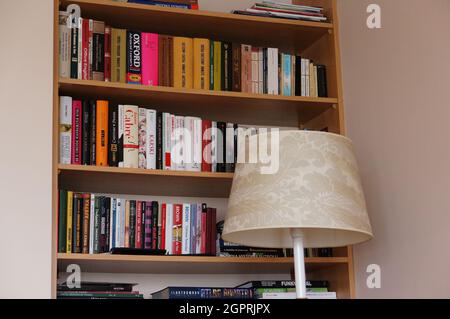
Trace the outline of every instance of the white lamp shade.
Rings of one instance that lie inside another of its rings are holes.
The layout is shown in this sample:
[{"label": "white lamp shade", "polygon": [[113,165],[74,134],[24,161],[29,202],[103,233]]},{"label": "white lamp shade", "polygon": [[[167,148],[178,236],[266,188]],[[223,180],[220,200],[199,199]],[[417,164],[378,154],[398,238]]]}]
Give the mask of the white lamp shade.
[{"label": "white lamp shade", "polygon": [[[332,247],[339,247],[367,241],[373,237],[358,169],[351,141],[344,136],[322,132],[302,131],[279,131],[279,168],[275,174],[261,174],[261,167],[268,165],[263,163],[237,163],[222,236],[225,241],[256,247],[281,248],[292,248],[291,229],[302,229],[304,246],[309,248]],[[259,139],[256,134],[249,139]]]}]

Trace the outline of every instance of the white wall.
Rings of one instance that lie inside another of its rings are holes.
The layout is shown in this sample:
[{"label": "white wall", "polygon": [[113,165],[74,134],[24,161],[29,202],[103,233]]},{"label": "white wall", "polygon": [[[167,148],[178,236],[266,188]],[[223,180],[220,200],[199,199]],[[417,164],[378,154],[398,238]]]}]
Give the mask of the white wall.
[{"label": "white wall", "polygon": [[52,42],[53,22],[53,1],[40,1],[38,6],[34,0],[11,1],[1,0],[0,5],[0,38],[2,42],[0,49],[0,136],[2,137],[0,157],[0,298],[50,298],[51,260],[51,214],[52,94],[53,46]]}]

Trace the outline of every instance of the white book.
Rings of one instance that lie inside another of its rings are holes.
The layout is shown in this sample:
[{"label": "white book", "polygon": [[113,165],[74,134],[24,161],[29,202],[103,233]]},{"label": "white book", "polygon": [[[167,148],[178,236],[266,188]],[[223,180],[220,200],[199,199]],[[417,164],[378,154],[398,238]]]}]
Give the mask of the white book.
[{"label": "white book", "polygon": [[60,154],[60,164],[71,164],[71,159],[72,145],[72,98],[67,96],[60,96],[60,112],[59,116],[60,138],[59,148]]},{"label": "white book", "polygon": [[252,93],[258,93],[259,91],[259,49],[255,47],[252,47],[251,56],[251,67],[252,87]]},{"label": "white book", "polygon": [[172,126],[172,117],[174,116],[169,113],[163,113],[163,167],[166,171],[171,169],[171,146]]},{"label": "white book", "polygon": [[200,254],[201,252],[201,220],[202,208],[202,204],[195,204],[197,205],[196,216],[197,214],[196,221],[196,234],[195,241],[196,239],[195,252],[196,254]]},{"label": "white book", "polygon": [[109,237],[110,249],[114,247],[113,242],[115,245],[115,238],[113,241],[113,238],[115,230],[114,228],[115,224],[113,221],[115,220],[116,212],[116,198],[111,198],[110,203],[110,214],[109,233]]},{"label": "white book", "polygon": [[138,168],[145,169],[147,168],[147,152],[146,154],[147,148],[147,109],[143,108],[139,108],[138,111],[138,144],[139,148],[138,155]]},{"label": "white book", "polygon": [[171,146],[171,158],[170,169],[172,170],[176,170],[177,155],[176,148],[176,138],[175,134],[176,124],[176,117],[175,115],[171,115],[171,136],[170,140]]},{"label": "white book", "polygon": [[83,30],[82,26],[83,22],[82,23],[83,19],[82,17],[78,18],[78,42],[78,79],[82,79],[82,55],[83,51],[82,48],[83,34]]},{"label": "white book", "polygon": [[148,169],[156,169],[156,117],[157,115],[156,110],[150,110],[146,110],[146,167]]},{"label": "white book", "polygon": [[96,195],[95,194],[91,194],[90,199],[90,205],[89,224],[89,235],[90,233],[89,240],[89,254],[93,254],[94,252],[94,240],[93,236],[94,232],[95,214],[95,199]]},{"label": "white book", "polygon": [[225,160],[226,164],[234,164],[234,138],[235,134],[234,125],[233,123],[227,123],[226,134],[225,140],[226,142],[226,149]]},{"label": "white book", "polygon": [[278,70],[278,49],[276,48],[268,48],[267,51],[267,76],[268,82],[267,84],[268,94],[278,95],[279,91]]},{"label": "white book", "polygon": [[191,136],[192,140],[192,153],[193,157],[192,159],[191,170],[194,171],[200,172],[201,170],[202,158],[202,120],[199,118],[193,118],[193,132]]},{"label": "white book", "polygon": [[119,147],[119,158],[118,167],[123,167],[123,138],[124,130],[123,113],[123,109],[124,109],[123,105],[119,105],[118,108],[118,137],[119,145],[122,145],[120,146]]},{"label": "white book", "polygon": [[305,96],[309,97],[310,95],[310,61],[309,59],[305,59]]},{"label": "white book", "polygon": [[[297,299],[296,294],[296,292],[276,292],[272,293],[266,292],[262,294],[262,298],[260,299]],[[306,298],[309,299],[337,299],[336,294],[335,292],[307,292],[306,294]]]},{"label": "white book", "polygon": [[211,156],[212,172],[216,172],[217,170],[217,126],[217,122],[216,121],[212,121],[211,132]]},{"label": "white book", "polygon": [[185,170],[188,171],[193,171],[194,169],[194,160],[193,149],[194,141],[193,143],[194,137],[194,123],[195,119],[194,117],[186,116],[184,119],[184,127],[185,129],[183,138],[184,140],[183,148],[185,165]]},{"label": "white book", "polygon": [[125,247],[125,204],[126,200],[124,199],[119,198],[117,201],[118,220],[117,231],[117,247]]},{"label": "white book", "polygon": [[166,253],[170,255],[172,252],[172,241],[173,213],[173,204],[166,203],[166,224],[165,241],[165,245]]},{"label": "white book", "polygon": [[190,254],[190,248],[191,240],[190,233],[191,235],[190,218],[191,218],[190,211],[190,204],[183,204],[182,217],[182,254]]},{"label": "white book", "polygon": [[138,156],[139,152],[138,133],[138,106],[128,105],[124,105],[123,115],[124,127],[123,141],[124,161],[124,168],[138,168]]},{"label": "white book", "polygon": [[71,31],[69,27],[70,23],[69,18],[69,14],[65,11],[59,11],[59,76],[62,78],[70,78],[70,74],[71,44],[70,40],[71,38]]},{"label": "white book", "polygon": [[258,61],[259,63],[258,82],[258,86],[259,90],[258,92],[259,94],[263,94],[264,92],[264,59],[263,48],[259,48],[259,57]]},{"label": "white book", "polygon": [[175,159],[176,163],[175,164],[176,170],[184,170],[186,169],[185,160],[185,153],[184,149],[185,145],[184,133],[185,125],[185,120],[183,116],[176,116],[175,119],[175,145],[174,149],[175,155]]}]

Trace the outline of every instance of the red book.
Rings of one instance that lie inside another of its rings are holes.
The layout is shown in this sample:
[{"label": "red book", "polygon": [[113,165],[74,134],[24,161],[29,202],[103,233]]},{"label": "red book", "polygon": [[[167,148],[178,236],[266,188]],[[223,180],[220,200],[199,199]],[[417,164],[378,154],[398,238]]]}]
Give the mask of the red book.
[{"label": "red book", "polygon": [[158,60],[158,34],[152,33],[147,33],[143,32],[141,35],[141,44],[142,66],[142,85],[158,86],[158,67],[159,69]]},{"label": "red book", "polygon": [[212,122],[209,120],[202,120],[202,162],[201,171],[206,172],[211,172],[212,170],[211,157],[211,132]]},{"label": "red book", "polygon": [[81,165],[82,143],[82,102],[79,100],[74,100],[72,103],[72,143],[71,164]]},{"label": "red book", "polygon": [[173,235],[172,250],[172,254],[177,255],[181,255],[182,251],[182,204],[174,204],[173,207]]},{"label": "red book", "polygon": [[109,26],[105,26],[104,45],[104,79],[107,83],[111,81],[111,27]]},{"label": "red book", "polygon": [[201,240],[200,251],[201,254],[206,254],[207,252],[206,247],[207,239],[206,241],[207,217],[207,208],[206,204],[202,204],[201,220],[200,239]]},{"label": "red book", "polygon": [[165,236],[166,228],[166,219],[167,211],[166,213],[167,208],[167,204],[166,203],[162,203],[161,212],[161,220],[162,218],[161,225],[161,239],[159,243],[160,249],[166,249],[166,245],[165,240],[166,240]]},{"label": "red book", "polygon": [[210,217],[211,221],[210,228],[211,226],[210,233],[210,246],[211,244],[210,251],[211,255],[215,256],[216,254],[216,243],[217,231],[216,227],[217,215],[216,208],[211,208],[211,215]]},{"label": "red book", "polygon": [[82,22],[82,59],[81,63],[82,71],[82,79],[85,80],[89,80],[90,78],[90,72],[89,68],[90,64],[89,43],[90,32],[89,23],[89,19],[83,19]]},{"label": "red book", "polygon": [[141,201],[137,201],[136,204],[136,219],[135,238],[135,248],[143,248],[142,245],[142,205]]}]

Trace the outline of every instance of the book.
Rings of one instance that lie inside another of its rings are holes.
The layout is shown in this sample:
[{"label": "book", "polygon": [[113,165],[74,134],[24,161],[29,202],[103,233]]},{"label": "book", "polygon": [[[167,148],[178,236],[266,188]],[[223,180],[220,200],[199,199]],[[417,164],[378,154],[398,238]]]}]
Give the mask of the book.
[{"label": "book", "polygon": [[145,168],[150,169],[156,169],[156,118],[157,112],[154,110],[146,109],[145,112],[146,119],[145,122],[146,126],[145,133],[146,131],[145,144],[146,148],[145,149],[146,159]]},{"label": "book", "polygon": [[117,223],[117,198],[111,198],[110,215],[111,213],[110,220],[109,237],[110,249],[117,247],[116,235]]},{"label": "book", "polygon": [[152,299],[252,299],[253,297],[252,290],[244,288],[219,288],[197,287],[168,287],[152,294]]},{"label": "book", "polygon": [[190,247],[191,249],[191,221],[190,204],[183,204],[182,207],[182,247],[181,254],[190,254],[191,252]]},{"label": "book", "polygon": [[225,172],[226,170],[226,164],[225,166],[226,160],[226,129],[227,123],[223,122],[217,122],[217,137],[216,135],[217,144],[216,149],[217,147],[217,157],[216,159],[217,163],[217,167],[216,171],[219,172]]},{"label": "book", "polygon": [[173,204],[173,214],[172,237],[172,254],[174,255],[178,255],[182,254],[182,238],[183,212],[183,205],[179,204]]},{"label": "book", "polygon": [[72,156],[72,98],[67,96],[61,96],[60,99],[59,124],[59,147],[60,153],[59,160],[60,164],[71,164]]},{"label": "book", "polygon": [[157,237],[155,248],[154,248],[155,250],[160,249],[161,245],[162,233],[162,205],[158,204],[160,203],[156,201],[158,207],[157,224],[156,222],[157,228],[156,226],[157,231],[156,232],[157,234],[156,239]]},{"label": "book", "polygon": [[151,202],[145,202],[145,210],[144,219],[145,217],[144,226],[144,234],[145,232],[144,239],[144,248],[147,249],[151,249],[152,247],[152,223],[153,219],[152,214],[152,206]]},{"label": "book", "polygon": [[232,123],[227,123],[226,130],[226,135],[225,142],[226,140],[225,151],[225,171],[228,172],[234,172],[235,168],[235,132],[237,129],[237,125],[236,125]]},{"label": "book", "polygon": [[138,133],[138,106],[126,105],[125,104],[123,112],[123,128],[124,132],[123,137],[123,156],[124,162],[123,166],[127,168],[138,168],[138,156],[139,152]]},{"label": "book", "polygon": [[212,164],[211,157],[212,153],[211,148],[211,140],[212,122],[209,120],[202,120],[202,158],[201,171],[206,172],[211,172],[212,170]]},{"label": "book", "polygon": [[90,220],[90,194],[89,194],[83,193],[85,194],[82,194],[82,227],[81,234],[82,236],[81,253],[86,254],[90,253],[89,252],[89,248]]},{"label": "book", "polygon": [[90,158],[90,134],[89,136],[90,130],[90,106],[89,101],[84,100],[82,103],[82,127],[81,132],[82,140],[81,163],[83,165],[91,165]]},{"label": "book", "polygon": [[184,37],[173,37],[173,88],[180,88],[193,89],[193,39]]},{"label": "book", "polygon": [[201,219],[200,223],[201,227],[201,231],[200,240],[201,241],[200,246],[200,253],[203,254],[207,254],[208,252],[207,242],[208,238],[207,233],[207,226],[208,222],[207,217],[207,204],[202,203],[201,208],[201,213],[200,215]]},{"label": "book", "polygon": [[161,217],[159,220],[161,226],[160,229],[160,239],[158,243],[158,249],[165,249],[166,245],[166,237],[167,217],[167,205],[166,203],[162,203],[161,206]]},{"label": "book", "polygon": [[95,209],[96,195],[91,193],[90,198],[90,207],[89,226],[89,254],[93,254],[94,252],[94,241],[95,217]]},{"label": "book", "polygon": [[[262,296],[258,299],[297,299],[296,294],[296,292],[266,292],[262,294]],[[306,294],[306,298],[309,299],[337,299],[336,294],[335,292],[307,292]]]},{"label": "book", "polygon": [[152,249],[157,249],[158,245],[158,222],[160,217],[159,214],[159,204],[157,201],[151,201],[152,209]]},{"label": "book", "polygon": [[80,193],[74,193],[73,196],[73,210],[72,223],[73,221],[72,230],[72,252],[75,253],[81,253],[81,238],[82,216],[82,198]]},{"label": "book", "polygon": [[137,215],[136,206],[136,201],[134,200],[130,200],[129,203],[129,248],[135,248],[136,240],[136,224],[137,226],[136,219],[136,213]]},{"label": "book", "polygon": [[163,145],[163,164],[165,170],[170,170],[172,165],[172,158],[171,154],[172,150],[172,139],[174,127],[174,122],[175,116],[169,113],[163,113],[163,140],[164,138]]},{"label": "book", "polygon": [[242,44],[241,47],[241,90],[242,92],[251,93],[252,91],[252,61],[251,46],[249,45]]},{"label": "book", "polygon": [[[237,286],[237,288],[295,288],[295,281],[291,280],[262,280],[260,281],[249,281]],[[329,288],[329,282],[325,280],[306,280],[305,282],[306,288]]]},{"label": "book", "polygon": [[259,48],[257,47],[251,47],[251,93],[259,93]]},{"label": "book", "polygon": [[268,48],[267,51],[267,90],[268,94],[270,94],[277,95],[279,91],[278,78],[278,49],[276,48]]},{"label": "book", "polygon": [[92,20],[88,19],[83,19],[82,22],[82,31],[83,29],[81,43],[82,43],[81,50],[81,79],[86,80],[91,80],[91,70],[92,61],[90,55],[90,38],[92,30]]},{"label": "book", "polygon": [[70,53],[70,78],[74,79],[78,79],[78,64],[79,48],[78,50],[80,26],[79,23],[81,21],[74,16],[71,16],[70,21],[71,38],[70,45],[71,48]]},{"label": "book", "polygon": [[73,192],[68,190],[67,195],[67,211],[66,226],[67,224],[66,231],[66,253],[72,253],[73,241]]},{"label": "book", "polygon": [[102,100],[98,100],[96,106],[96,166],[108,166],[108,113],[109,105],[108,101]]},{"label": "book", "polygon": [[193,4],[192,5],[193,1],[187,0],[128,0],[128,2],[135,3],[143,4],[152,5],[163,7],[186,9],[198,10],[198,4]]},{"label": "book", "polygon": [[132,288],[138,284],[134,283],[119,283],[99,282],[81,281],[79,287],[72,287],[74,288],[68,286],[67,282],[59,283],[57,286],[57,290],[60,292],[67,291],[76,292],[74,291],[89,292],[102,291],[107,292],[105,291],[112,292],[130,292],[134,289]]},{"label": "book", "polygon": [[147,113],[145,108],[139,108],[138,111],[138,147],[139,145],[138,152],[138,168],[146,169],[147,165],[147,123],[146,125],[147,119]]},{"label": "book", "polygon": [[122,29],[112,28],[111,31],[111,80],[115,82],[126,83],[126,30]]},{"label": "book", "polygon": [[156,169],[163,169],[163,116],[162,112],[156,112],[156,143],[155,147],[156,151]]},{"label": "book", "polygon": [[62,78],[70,78],[71,50],[71,28],[69,27],[70,23],[70,18],[69,14],[65,11],[59,11],[58,21],[59,35],[59,76]]},{"label": "book", "polygon": [[71,158],[71,164],[77,165],[81,165],[82,147],[82,102],[79,100],[72,100],[72,135],[71,139],[72,143],[71,151],[72,149]]},{"label": "book", "polygon": [[105,26],[104,33],[104,79],[106,82],[110,82],[112,78],[111,69],[112,62],[111,57],[111,47],[112,49],[111,40],[111,35],[112,30],[110,26]]},{"label": "book", "polygon": [[109,139],[108,146],[108,162],[109,166],[113,167],[117,167],[119,162],[118,137],[118,128],[119,114],[117,105],[110,105],[108,111],[109,112],[108,119],[108,141]]},{"label": "book", "polygon": [[137,31],[133,31],[127,30],[126,55],[127,59],[126,66],[126,82],[130,84],[142,84],[142,68],[141,45],[141,32]]},{"label": "book", "polygon": [[143,299],[143,295],[136,293],[129,293],[107,292],[81,292],[83,291],[76,292],[66,291],[64,292],[57,292],[57,299]]},{"label": "book", "polygon": [[135,248],[139,248],[137,249],[143,248],[142,235],[143,231],[145,231],[143,227],[142,226],[142,205],[140,201],[136,201],[136,217],[135,236]]},{"label": "book", "polygon": [[222,82],[221,84],[222,76],[221,74],[222,70],[222,43],[219,41],[213,41],[214,51],[214,64],[213,68],[214,76],[214,85],[213,89],[216,91],[220,91],[222,88]]},{"label": "book", "polygon": [[194,59],[193,63],[193,74],[194,76],[193,89],[208,90],[210,82],[209,75],[210,77],[209,71],[210,63],[209,59],[210,49],[210,40],[208,39],[194,38],[193,43],[193,55]]},{"label": "book", "polygon": [[221,91],[232,91],[232,79],[233,65],[232,44],[227,42],[221,42],[221,72],[220,70],[221,76]]},{"label": "book", "polygon": [[323,65],[317,65],[317,85],[318,97],[328,97],[327,84],[326,67]]},{"label": "book", "polygon": [[99,81],[104,81],[104,68],[105,62],[104,64],[105,50],[104,44],[105,36],[105,24],[103,21],[99,21],[93,20],[93,47],[92,70],[92,79]]},{"label": "book", "polygon": [[158,50],[159,46],[158,41],[159,37],[158,34],[153,33],[149,33],[143,32],[141,36],[142,63],[142,85],[158,86]]},{"label": "book", "polygon": [[241,50],[241,45],[233,42],[232,47],[232,90],[236,92],[240,92],[242,91],[241,82]]},{"label": "book", "polygon": [[[82,79],[82,62],[83,54],[82,50],[83,42],[83,18],[79,17],[78,20],[78,35],[77,42],[78,40],[77,46],[77,50],[78,56],[76,69],[77,79]],[[89,30],[85,30],[86,33]]]},{"label": "book", "polygon": [[217,122],[212,120],[211,125],[211,171],[213,172],[217,172],[217,164],[218,152],[218,148],[217,141],[218,139],[217,134],[218,136],[217,127]]},{"label": "book", "polygon": [[131,201],[127,200],[125,202],[125,209],[124,228],[124,243],[123,247],[126,248],[130,248],[130,202]]},{"label": "book", "polygon": [[58,252],[60,253],[64,253],[66,252],[67,228],[67,191],[65,190],[59,190],[59,198],[58,221]]},{"label": "book", "polygon": [[210,80],[209,87],[210,90],[214,90],[214,77],[215,63],[214,59],[215,59],[214,41],[210,39],[209,61],[209,66],[210,64],[209,72],[209,76]]},{"label": "book", "polygon": [[124,167],[124,149],[123,145],[124,141],[124,105],[118,105],[118,167]]},{"label": "book", "polygon": [[89,146],[90,144],[89,151],[89,161],[90,165],[96,165],[97,155],[96,156],[97,148],[97,102],[93,100],[89,100],[91,101],[88,101],[89,109]]},{"label": "book", "polygon": [[159,35],[158,44],[158,85],[162,86],[166,86],[170,87],[173,86],[173,37],[168,35]]}]

